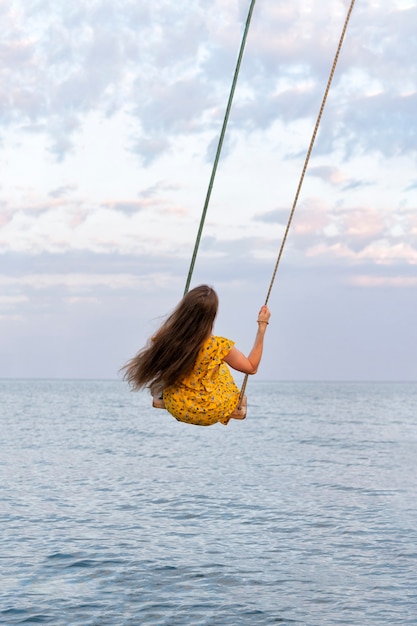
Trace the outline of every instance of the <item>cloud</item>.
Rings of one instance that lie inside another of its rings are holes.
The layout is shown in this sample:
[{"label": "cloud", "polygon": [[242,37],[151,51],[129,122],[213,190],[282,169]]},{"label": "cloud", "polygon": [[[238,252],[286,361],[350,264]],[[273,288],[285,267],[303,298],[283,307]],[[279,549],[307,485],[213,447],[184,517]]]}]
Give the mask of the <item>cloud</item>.
[{"label": "cloud", "polygon": [[[370,151],[379,152],[388,157],[416,152],[417,141],[417,133],[414,122],[414,112],[417,106],[417,92],[405,95],[385,93],[359,98],[350,111],[349,122],[344,124],[343,136],[348,154],[359,151],[366,152]],[[342,134],[337,132],[333,140],[342,139]]]},{"label": "cloud", "polygon": [[119,273],[115,274],[93,274],[83,273],[81,274],[64,273],[60,274],[28,274],[24,276],[14,277],[0,275],[0,285],[7,287],[11,285],[29,287],[34,290],[45,289],[49,289],[59,287],[63,287],[67,289],[89,289],[104,286],[111,289],[122,289],[136,287],[138,283],[138,277],[132,275]]},{"label": "cloud", "polygon": [[[311,199],[302,203],[296,210],[287,247],[293,250],[305,251],[306,257],[330,261],[343,259],[351,263],[372,262],[376,265],[385,264],[415,264],[417,260],[416,218],[414,208],[394,212],[390,206],[383,209],[370,206],[350,207],[341,206],[329,207],[324,201]],[[264,222],[285,224],[289,217],[289,211],[277,210],[258,215],[256,219]]]},{"label": "cloud", "polygon": [[100,271],[100,273],[65,271],[57,273],[46,272],[38,273],[0,274],[0,313],[7,316],[11,319],[18,315],[20,320],[34,309],[47,311],[49,307],[56,308],[59,303],[75,306],[82,305],[93,305],[102,306],[103,300],[110,299],[116,292],[121,301],[127,294],[152,292],[155,288],[163,289],[173,281],[168,271],[160,271],[156,267],[154,271],[148,272],[143,265],[137,269],[136,273]]},{"label": "cloud", "polygon": [[307,171],[307,175],[316,177],[322,181],[336,187],[342,188],[345,191],[356,189],[363,187],[372,185],[374,183],[370,180],[349,178],[345,172],[341,168],[329,165],[324,165],[320,166],[310,166]]},{"label": "cloud", "polygon": [[117,201],[109,203],[109,208],[113,209],[114,211],[124,213],[129,215],[134,214],[140,211],[144,208],[144,201]]},{"label": "cloud", "polygon": [[366,288],[394,287],[403,288],[412,288],[417,286],[417,276],[397,276],[393,277],[387,276],[375,276],[359,275],[351,277],[349,282],[353,285]]},{"label": "cloud", "polygon": [[286,224],[289,217],[289,211],[286,209],[276,209],[263,213],[258,213],[255,218],[256,220],[267,223],[271,223]]},{"label": "cloud", "polygon": [[336,186],[345,185],[347,184],[347,177],[340,169],[333,166],[317,166],[311,167],[308,171],[309,175],[318,177],[324,181]]},{"label": "cloud", "polygon": [[73,192],[77,189],[76,185],[71,185],[67,184],[51,190],[48,195],[52,198],[61,198],[66,196],[72,193]]},{"label": "cloud", "polygon": [[[159,180],[154,185],[143,188],[136,199],[112,198],[96,201],[86,196],[74,185],[68,185],[52,189],[45,199],[37,189],[30,193],[30,197],[24,196],[4,203],[0,221],[0,252],[17,252],[25,254],[39,254],[45,252],[62,254],[68,251],[92,250],[96,253],[111,253],[116,252],[125,254],[145,252],[151,254],[160,254],[165,250],[178,250],[178,244],[188,240],[189,233],[194,234],[194,221],[189,215],[187,208],[180,204],[174,204],[165,197],[179,187]],[[161,222],[165,226],[161,230]],[[174,235],[177,239],[171,240]]]},{"label": "cloud", "polygon": [[[28,297],[23,295],[9,296],[1,295],[0,298],[0,308],[7,308],[11,306],[15,306],[27,301]],[[0,280],[1,282],[1,277]]]},{"label": "cloud", "polygon": [[416,189],[417,189],[417,180],[411,183],[406,187],[405,191],[412,191]]},{"label": "cloud", "polygon": [[[0,63],[7,70],[1,74],[1,91],[8,94],[0,112],[4,124],[26,124],[27,130],[48,135],[51,153],[60,161],[73,150],[87,114],[97,109],[110,117],[121,111],[130,112],[136,136],[131,145],[147,165],[173,148],[178,137],[196,135],[218,128],[224,110],[245,19],[243,7],[216,1],[208,14],[203,2],[193,3],[161,1],[137,6],[129,0],[122,0],[117,4],[103,0],[92,4],[70,5],[60,0],[54,3],[21,2],[17,12],[11,2],[3,2],[3,40]],[[380,2],[355,9],[326,111],[326,119],[317,142],[317,150],[324,154],[343,144],[347,154],[357,151],[371,149],[387,155],[416,152],[413,118],[416,102],[415,84],[410,78],[416,70],[416,44],[413,29],[417,13],[417,7],[383,9]],[[310,8],[299,2],[288,5],[256,7],[231,120],[235,129],[241,128],[248,132],[269,128],[279,120],[287,124],[315,117],[346,11],[344,2]],[[375,92],[368,93],[371,84]]]}]

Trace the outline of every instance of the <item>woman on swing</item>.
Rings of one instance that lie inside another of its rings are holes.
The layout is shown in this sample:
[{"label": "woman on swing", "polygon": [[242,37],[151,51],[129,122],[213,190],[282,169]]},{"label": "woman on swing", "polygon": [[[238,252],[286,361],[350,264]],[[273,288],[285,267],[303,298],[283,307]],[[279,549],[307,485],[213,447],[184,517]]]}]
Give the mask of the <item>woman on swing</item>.
[{"label": "woman on swing", "polygon": [[231,374],[228,366],[246,374],[255,374],[261,361],[265,331],[270,319],[270,312],[267,306],[262,306],[258,315],[258,328],[253,348],[247,357],[235,347],[233,341],[212,334],[213,325],[218,309],[218,296],[212,288],[206,285],[201,285],[189,291],[155,334],[149,344],[124,366],[124,378],[135,391],[148,385],[154,397],[163,398],[164,407],[179,421],[205,426],[219,422],[227,426],[230,419],[243,419],[245,415],[244,407],[237,409],[240,394]]}]

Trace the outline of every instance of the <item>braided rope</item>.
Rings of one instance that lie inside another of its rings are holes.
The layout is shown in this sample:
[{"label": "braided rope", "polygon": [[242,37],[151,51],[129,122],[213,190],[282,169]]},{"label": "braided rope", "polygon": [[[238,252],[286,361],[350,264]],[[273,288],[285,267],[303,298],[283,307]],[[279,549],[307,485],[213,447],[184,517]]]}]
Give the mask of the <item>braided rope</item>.
[{"label": "braided rope", "polygon": [[[331,85],[340,53],[347,28],[355,2],[355,0],[352,0],[346,17],[328,80],[314,129],[311,139],[300,178],[287,224],[281,244],[277,260],[273,272],[269,287],[265,301],[265,306],[268,303],[279,265],[295,211],[303,182],[313,148],[316,137]],[[248,376],[246,373],[242,386],[239,399],[238,407],[240,407],[247,385]]]}]

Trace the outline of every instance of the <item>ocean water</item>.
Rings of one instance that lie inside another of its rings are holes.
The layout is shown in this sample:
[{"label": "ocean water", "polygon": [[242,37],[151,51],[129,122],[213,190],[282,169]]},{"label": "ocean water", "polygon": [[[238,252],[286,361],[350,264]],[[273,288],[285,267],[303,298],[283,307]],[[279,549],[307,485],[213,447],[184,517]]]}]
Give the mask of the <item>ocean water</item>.
[{"label": "ocean water", "polygon": [[417,624],[417,383],[268,383],[248,381],[248,416],[245,421],[203,428],[178,423],[164,411],[153,409],[148,395],[131,393],[121,381],[0,381],[0,624],[80,625],[249,626],[277,624],[320,626]]}]

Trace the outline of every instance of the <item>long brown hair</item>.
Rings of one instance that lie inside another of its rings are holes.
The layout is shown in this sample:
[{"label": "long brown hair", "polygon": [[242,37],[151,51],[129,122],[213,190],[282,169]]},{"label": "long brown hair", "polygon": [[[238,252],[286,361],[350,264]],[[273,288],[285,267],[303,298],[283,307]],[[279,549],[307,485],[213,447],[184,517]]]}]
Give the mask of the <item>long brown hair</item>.
[{"label": "long brown hair", "polygon": [[206,285],[201,285],[191,290],[185,295],[176,308],[159,329],[148,344],[121,369],[125,370],[124,377],[133,389],[137,390],[146,386],[150,387],[152,391],[160,390],[175,383],[183,376],[191,371],[203,342],[208,338],[211,332],[218,308],[218,297],[214,289]]}]

